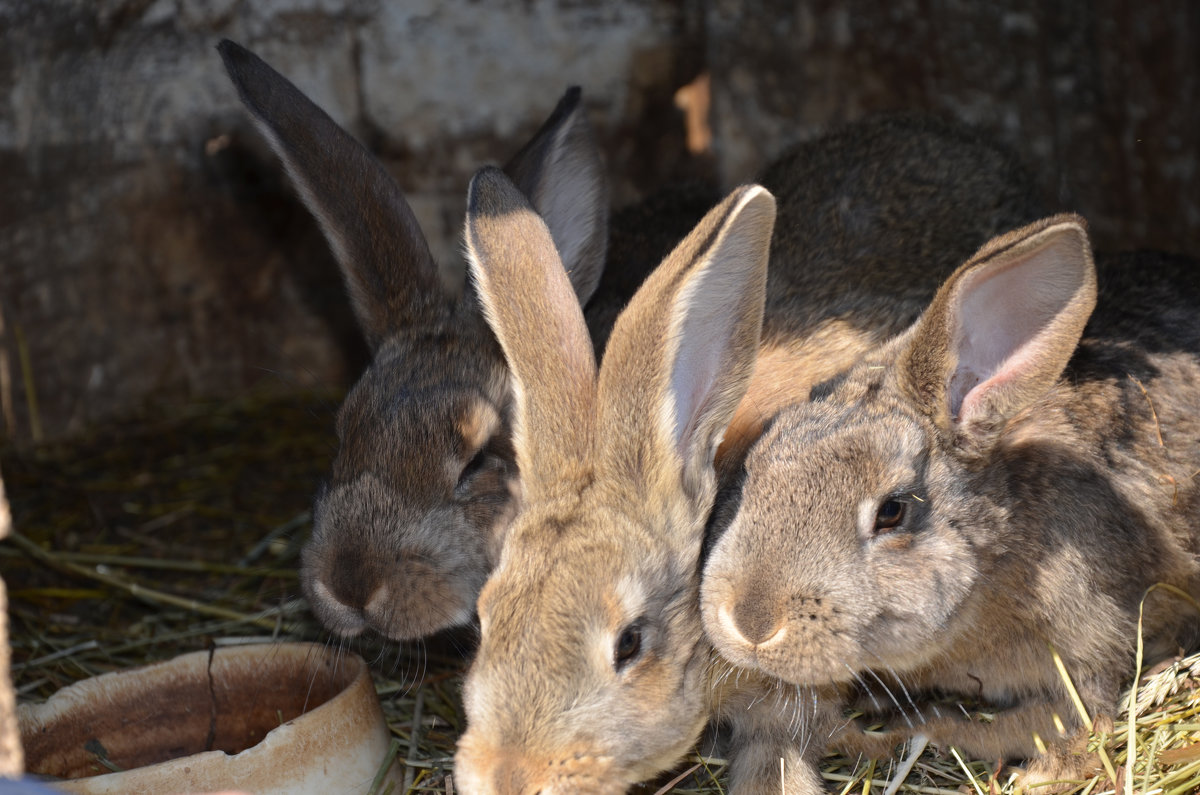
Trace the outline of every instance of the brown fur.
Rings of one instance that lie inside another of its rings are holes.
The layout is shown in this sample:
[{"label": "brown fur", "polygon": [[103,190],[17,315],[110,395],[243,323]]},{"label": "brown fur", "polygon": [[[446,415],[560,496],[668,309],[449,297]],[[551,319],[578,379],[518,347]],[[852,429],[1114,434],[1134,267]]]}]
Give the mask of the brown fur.
[{"label": "brown fur", "polygon": [[[720,455],[729,472],[776,408],[807,397],[815,382],[844,371],[859,353],[913,319],[940,279],[990,235],[1027,218],[1030,190],[1005,154],[958,128],[920,119],[885,119],[847,128],[799,148],[781,161],[771,177],[788,200],[778,208],[791,229],[775,226],[760,366],[748,373],[760,347],[747,343],[764,294],[749,281],[759,271],[735,268],[741,248],[766,244],[733,208],[750,195],[744,188],[715,209],[638,291],[610,338],[596,388],[589,386],[581,360],[577,313],[543,284],[558,268],[544,261],[543,231],[511,195],[481,218],[469,213],[468,233],[500,238],[494,270],[482,244],[473,261],[497,331],[515,372],[525,367],[534,386],[517,388],[516,414],[542,418],[529,424],[517,447],[521,468],[540,467],[539,483],[524,480],[527,497],[480,600],[481,646],[464,690],[469,729],[460,742],[456,780],[466,793],[615,792],[670,765],[694,742],[706,718],[715,715],[732,723],[732,787],[739,792],[779,792],[779,758],[785,758],[787,792],[812,793],[820,785],[808,757],[815,745],[802,738],[835,731],[840,723],[827,706],[842,702],[714,661],[707,643],[697,632],[697,581],[704,517],[716,496],[715,444],[736,410],[740,416]],[[636,622],[645,620],[649,646],[627,670],[615,667],[613,643]],[[527,241],[526,278],[517,277],[505,241]],[[695,399],[692,419],[680,427],[670,405],[689,394]],[[476,189],[496,190],[501,183],[494,173],[477,180]],[[721,325],[741,343],[721,347]],[[569,317],[546,318],[551,305]],[[678,381],[681,366],[695,381]]]},{"label": "brown fur", "polygon": [[[835,739],[844,748],[879,756],[914,731],[982,758],[1032,758],[1027,783],[1090,773],[1081,748],[1080,721],[1051,658],[1051,644],[1061,656],[1091,716],[1110,725],[1116,696],[1131,672],[1139,602],[1152,583],[1166,582],[1200,596],[1196,519],[1200,510],[1200,327],[1200,273],[1195,262],[1162,258],[1114,260],[1102,266],[1098,310],[1091,254],[1081,220],[1062,215],[998,238],[953,274],[915,326],[874,350],[811,402],[783,411],[749,456],[739,511],[706,563],[702,604],[706,629],[723,657],[794,684],[821,688],[834,712],[847,700],[890,719],[891,732],[873,739],[849,730]],[[1195,640],[1200,620],[1183,602],[1160,592],[1146,601],[1145,635],[1150,657]],[[906,503],[900,527],[875,531],[876,511],[892,498]],[[965,719],[953,701],[979,702],[996,716],[987,722]],[[1019,356],[997,363],[987,347],[995,340],[1014,340]],[[1034,733],[1051,747],[1039,757]]]},{"label": "brown fur", "polygon": [[[774,201],[762,188],[741,189],[713,210],[650,277],[615,324],[600,371],[582,366],[591,360],[583,318],[565,292],[561,266],[546,247],[546,231],[515,189],[495,170],[482,172],[472,183],[467,225],[473,273],[514,374],[517,456],[527,497],[479,601],[481,644],[467,680],[464,702],[469,724],[456,757],[456,782],[467,793],[618,792],[672,764],[693,744],[708,716],[708,655],[696,610],[699,583],[696,563],[716,484],[711,462],[716,443],[746,386],[757,346]],[[640,644],[628,660],[617,656],[625,632],[639,632]],[[525,245],[527,257],[512,259],[507,241]],[[713,314],[717,295],[731,303]]]},{"label": "brown fur", "polygon": [[762,349],[752,384],[730,428],[717,461],[726,480],[735,471],[766,423],[783,407],[807,398],[811,389],[845,370],[864,353],[909,325],[930,299],[941,280],[990,237],[1036,219],[1045,212],[1034,196],[1032,183],[1015,157],[972,129],[928,116],[892,115],[847,125],[794,148],[766,168],[761,183],[778,197],[780,214],[773,238]]},{"label": "brown fur", "polygon": [[[478,591],[495,561],[520,488],[509,428],[509,378],[503,357],[471,291],[456,297],[445,293],[423,235],[397,183],[367,151],[284,78],[239,45],[225,41],[218,47],[234,84],[257,125],[282,160],[302,198],[316,216],[340,264],[361,327],[374,357],[338,413],[339,450],[328,478],[315,500],[313,537],[303,552],[302,583],[316,616],[333,632],[350,637],[369,627],[394,640],[419,637],[471,620]],[[571,89],[531,141],[506,165],[506,170],[546,219],[580,301],[588,301],[600,277],[607,235],[607,193],[600,156],[592,140],[577,89]]]}]

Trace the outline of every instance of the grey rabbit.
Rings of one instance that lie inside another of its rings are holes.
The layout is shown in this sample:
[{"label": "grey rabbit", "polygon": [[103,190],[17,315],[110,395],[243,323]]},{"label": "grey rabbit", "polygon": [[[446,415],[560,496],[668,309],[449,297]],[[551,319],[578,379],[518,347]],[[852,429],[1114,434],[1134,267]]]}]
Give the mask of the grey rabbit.
[{"label": "grey rabbit", "polygon": [[800,729],[838,729],[831,713],[805,692],[764,676],[734,670],[714,655],[700,628],[699,577],[706,522],[723,479],[734,479],[743,453],[775,411],[800,399],[917,316],[942,279],[988,237],[1037,217],[1033,189],[1011,155],[961,126],[920,118],[886,118],[848,126],[795,148],[767,172],[762,186],[743,186],[710,211],[639,289],[617,321],[599,367],[544,225],[518,191],[494,169],[478,173],[470,189],[466,227],[471,273],[514,376],[514,441],[525,496],[478,605],[481,639],[463,691],[468,726],[456,752],[456,785],[468,795],[492,793],[619,792],[677,762],[713,717],[732,723],[731,788],[736,792],[780,792],[780,758],[786,760],[786,792],[814,793],[820,786]]},{"label": "grey rabbit", "polygon": [[[503,357],[470,289],[457,297],[446,292],[421,230],[398,184],[369,152],[288,81],[251,52],[228,40],[217,46],[227,70],[255,124],[282,161],[301,197],[318,221],[340,265],[357,319],[372,352],[372,361],[343,402],[337,417],[339,448],[331,470],[315,500],[313,536],[303,551],[301,582],[316,616],[334,633],[349,637],[371,628],[394,641],[420,637],[472,620],[476,597],[499,552],[502,538],[515,510],[519,481],[509,435],[510,378]],[[547,221],[579,302],[585,304],[597,285],[606,256],[608,197],[602,162],[586,120],[579,89],[568,90],[544,125],[504,169]]]},{"label": "grey rabbit", "polygon": [[[812,392],[812,399],[781,412],[747,457],[739,506],[706,562],[702,588],[704,627],[721,655],[736,665],[823,692],[829,705],[856,703],[890,722],[873,740],[847,734],[839,739],[867,755],[881,755],[914,731],[982,759],[1027,759],[1025,786],[1087,775],[1093,762],[1083,753],[1088,733],[1053,658],[1057,652],[1095,727],[1111,728],[1118,691],[1131,678],[1140,604],[1149,587],[1161,581],[1200,598],[1200,265],[1190,260],[1145,254],[1105,259],[1098,279],[1084,221],[1060,214],[994,238],[950,276],[915,323]],[[1159,589],[1146,597],[1144,631],[1148,660],[1197,641],[1200,617],[1186,601]],[[936,697],[981,704],[992,718],[937,707]]]}]

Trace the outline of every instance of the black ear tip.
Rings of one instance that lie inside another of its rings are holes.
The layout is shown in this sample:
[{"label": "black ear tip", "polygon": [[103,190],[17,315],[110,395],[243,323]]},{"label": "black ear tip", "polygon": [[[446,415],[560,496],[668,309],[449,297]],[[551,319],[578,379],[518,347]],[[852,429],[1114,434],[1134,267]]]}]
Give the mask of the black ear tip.
[{"label": "black ear tip", "polygon": [[249,50],[228,39],[223,39],[216,48],[231,79],[241,87],[241,77],[252,64],[255,57]]},{"label": "black ear tip", "polygon": [[230,65],[232,61],[244,59],[250,52],[243,47],[229,39],[223,39],[215,46],[226,65]]},{"label": "black ear tip", "polygon": [[487,166],[476,172],[471,181],[468,191],[468,213],[476,215],[494,215],[503,214],[503,208],[528,204],[525,197],[506,174],[499,167]]},{"label": "black ear tip", "polygon": [[580,86],[569,86],[559,101],[546,123],[547,128],[548,127],[560,122],[575,112],[577,108],[581,105],[581,100],[582,92]]},{"label": "black ear tip", "polygon": [[216,47],[226,69],[231,78],[241,88],[243,83],[253,74],[273,71],[269,66],[250,50],[228,39],[223,39]]},{"label": "black ear tip", "polygon": [[472,189],[484,190],[497,188],[507,182],[511,182],[501,169],[495,166],[488,165],[481,168],[476,172],[471,181]]}]

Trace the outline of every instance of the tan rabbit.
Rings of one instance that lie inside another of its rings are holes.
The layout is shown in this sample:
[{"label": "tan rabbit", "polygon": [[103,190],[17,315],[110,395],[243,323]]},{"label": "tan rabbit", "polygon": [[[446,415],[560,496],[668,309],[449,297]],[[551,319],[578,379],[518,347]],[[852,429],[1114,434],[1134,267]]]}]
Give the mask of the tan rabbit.
[{"label": "tan rabbit", "polygon": [[[460,297],[447,296],[420,228],[397,183],[365,149],[281,75],[244,48],[225,40],[218,48],[230,76],[256,124],[284,164],[302,198],[319,222],[340,265],[358,319],[374,357],[338,412],[339,449],[328,478],[315,499],[313,536],[303,553],[302,584],[317,617],[335,634],[352,637],[369,627],[392,639],[416,638],[471,620],[478,591],[492,566],[513,510],[518,477],[509,438],[509,379],[503,357],[469,290]],[[586,303],[601,275],[607,232],[607,191],[601,160],[587,124],[578,89],[570,89],[538,133],[505,168],[546,219],[579,301]]]},{"label": "tan rabbit", "polygon": [[697,577],[705,524],[719,482],[712,462],[734,411],[748,418],[737,439],[743,444],[787,385],[805,396],[815,376],[782,371],[786,363],[820,364],[829,375],[918,311],[920,284],[929,296],[954,263],[994,232],[1028,212],[1030,191],[1001,151],[949,126],[915,119],[887,119],[846,128],[795,150],[770,174],[789,203],[778,208],[791,227],[776,227],[767,311],[790,314],[767,319],[763,350],[783,375],[756,370],[766,251],[776,202],[760,187],[740,188],[712,211],[645,283],[617,321],[597,375],[582,318],[570,297],[544,227],[516,190],[493,170],[473,181],[467,221],[469,260],[485,309],[511,366],[514,383],[514,443],[523,476],[522,507],[478,604],[482,640],[464,690],[469,729],[460,741],[455,778],[464,793],[617,792],[672,765],[693,743],[713,716],[733,723],[731,786],[736,792],[779,792],[782,757],[786,791],[801,794],[820,791],[812,756],[841,716],[811,693],[722,664],[698,631]]},{"label": "tan rabbit", "polygon": [[[705,564],[702,605],[705,627],[723,658],[794,684],[838,690],[890,714],[893,731],[858,749],[879,755],[913,729],[983,759],[1029,758],[1028,784],[1088,773],[1080,719],[1056,666],[1052,649],[1060,656],[1092,720],[1108,727],[1119,689],[1131,676],[1140,601],[1150,586],[1163,581],[1200,597],[1200,263],[1144,255],[1106,262],[1099,309],[1094,261],[1082,218],[1054,216],[994,239],[950,277],[915,324],[815,391],[812,401],[782,411],[748,456],[739,509]],[[1144,629],[1149,659],[1196,640],[1200,618],[1185,602],[1162,591],[1147,597]],[[937,709],[933,693],[995,712],[990,720],[970,719],[956,707]]]},{"label": "tan rabbit", "polygon": [[495,169],[481,171],[471,183],[466,234],[471,268],[489,319],[511,365],[514,383],[514,444],[522,476],[523,504],[478,604],[482,641],[465,686],[464,702],[469,724],[456,756],[456,783],[466,793],[619,792],[671,765],[692,746],[708,718],[709,653],[698,619],[698,564],[705,523],[717,486],[712,460],[721,435],[749,381],[758,341],[774,201],[761,187],[741,188],[715,208],[648,279],[618,319],[598,374],[586,328],[544,224],[515,187]]}]

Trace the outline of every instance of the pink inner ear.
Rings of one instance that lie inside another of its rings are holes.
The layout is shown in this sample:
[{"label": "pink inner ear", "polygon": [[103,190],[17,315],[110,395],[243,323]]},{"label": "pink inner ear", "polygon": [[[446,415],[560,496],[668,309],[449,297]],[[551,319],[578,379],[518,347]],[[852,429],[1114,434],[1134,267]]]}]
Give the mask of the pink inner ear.
[{"label": "pink inner ear", "polygon": [[1068,310],[1081,285],[1080,259],[1071,247],[1072,237],[1054,238],[1022,256],[1007,261],[984,264],[962,281],[955,313],[956,326],[951,343],[957,354],[957,362],[947,385],[948,410],[962,424],[1000,404],[1010,403],[1004,398],[1025,390],[1030,379],[1037,379],[1050,359],[1061,358],[1060,371],[1071,352],[1059,350],[1050,329],[1058,317]]},{"label": "pink inner ear", "polygon": [[679,346],[675,363],[671,373],[671,392],[674,397],[676,448],[686,461],[696,443],[707,444],[712,440],[696,438],[701,416],[708,410],[722,365],[727,365],[737,319],[736,307],[730,305],[729,296],[737,296],[742,287],[736,274],[723,273],[718,267],[709,267],[685,290],[679,303],[685,308],[677,328]]},{"label": "pink inner ear", "polygon": [[962,384],[964,392],[959,392],[957,398],[954,394],[955,384],[952,383],[951,406],[951,415],[960,422],[981,415],[986,409],[984,398],[995,390],[1002,390],[1013,382],[1019,380],[1032,365],[1033,354],[1030,350],[1036,346],[1028,345],[1003,362],[1003,367],[997,370],[995,374],[981,382],[977,376],[971,384]]}]

